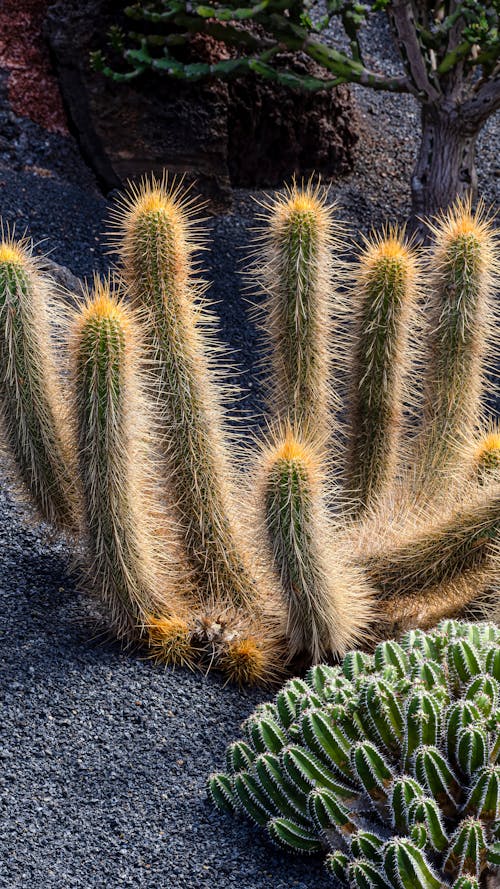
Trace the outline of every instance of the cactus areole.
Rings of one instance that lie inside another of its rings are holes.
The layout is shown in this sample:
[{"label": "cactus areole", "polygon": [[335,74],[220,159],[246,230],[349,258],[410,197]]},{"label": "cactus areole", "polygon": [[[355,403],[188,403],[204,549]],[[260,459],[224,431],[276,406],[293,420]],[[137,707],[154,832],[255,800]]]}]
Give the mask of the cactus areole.
[{"label": "cactus areole", "polygon": [[443,621],[434,632],[410,631],[400,640],[381,643],[372,655],[349,651],[340,667],[320,665],[311,668],[305,680],[290,679],[272,703],[261,704],[243,725],[244,737],[227,748],[227,772],[210,776],[207,788],[212,799],[222,811],[243,813],[266,829],[273,842],[295,853],[325,852],[327,867],[341,887],[405,889],[461,889],[485,886],[487,877],[497,875],[500,862],[500,629],[492,624]]}]

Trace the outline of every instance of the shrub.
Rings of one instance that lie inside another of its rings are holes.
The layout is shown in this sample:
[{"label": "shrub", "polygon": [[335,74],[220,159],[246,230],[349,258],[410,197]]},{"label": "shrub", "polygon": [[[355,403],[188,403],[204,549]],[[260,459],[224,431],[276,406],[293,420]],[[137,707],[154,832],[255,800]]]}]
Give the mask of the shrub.
[{"label": "shrub", "polygon": [[476,888],[500,865],[500,683],[500,630],[492,624],[443,621],[434,632],[410,631],[400,640],[380,643],[372,655],[349,651],[340,667],[320,665],[311,668],[305,679],[289,679],[272,703],[260,705],[244,724],[244,738],[227,747],[227,772],[211,775],[208,786],[211,798],[222,811],[242,812],[264,828],[275,844],[298,853],[326,852],[326,865],[341,886],[405,889]]}]

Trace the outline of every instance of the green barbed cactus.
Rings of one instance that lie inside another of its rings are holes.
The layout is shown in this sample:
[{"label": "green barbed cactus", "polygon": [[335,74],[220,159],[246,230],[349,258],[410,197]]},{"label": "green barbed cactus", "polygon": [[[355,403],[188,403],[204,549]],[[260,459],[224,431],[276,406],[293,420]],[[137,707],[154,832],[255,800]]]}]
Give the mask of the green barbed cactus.
[{"label": "green barbed cactus", "polygon": [[50,298],[52,283],[44,271],[42,262],[34,257],[31,246],[26,240],[18,241],[3,233],[0,242],[0,404],[5,432],[22,478],[43,518],[60,529],[75,532],[77,528],[77,511],[72,454],[68,436],[67,408],[52,340],[52,324],[55,314]]},{"label": "green barbed cactus", "polygon": [[[71,341],[71,350],[75,414],[74,422],[83,515],[83,533],[87,544],[88,571],[93,587],[106,606],[113,631],[120,638],[136,640],[153,628],[153,637],[158,633],[157,616],[169,617],[176,601],[174,571],[175,557],[172,528],[168,540],[161,540],[161,526],[165,520],[154,501],[156,466],[143,428],[149,413],[144,388],[144,369],[140,363],[140,329],[133,313],[112,291],[108,282],[95,279],[93,292],[75,313]],[[187,624],[181,627],[177,618],[177,640],[170,639],[169,661],[187,660]]]},{"label": "green barbed cactus", "polygon": [[393,228],[366,241],[359,257],[352,297],[356,328],[350,364],[350,414],[349,431],[351,442],[349,458],[349,489],[359,508],[374,507],[378,499],[395,480],[402,434],[404,404],[408,401],[408,387],[412,353],[409,347],[409,331],[415,324],[415,311],[417,300],[417,263],[415,254],[405,242],[404,233]]},{"label": "green barbed cactus", "polygon": [[379,644],[372,657],[355,651],[347,654],[341,667],[317,666],[310,670],[305,680],[291,679],[271,704],[261,704],[243,725],[245,738],[227,748],[227,772],[209,776],[208,789],[213,802],[223,811],[244,813],[266,829],[274,843],[296,853],[326,852],[326,865],[341,887],[405,889],[460,889],[482,885],[487,875],[497,873],[500,860],[500,629],[492,624],[443,621],[434,632],[410,631],[402,639]]}]

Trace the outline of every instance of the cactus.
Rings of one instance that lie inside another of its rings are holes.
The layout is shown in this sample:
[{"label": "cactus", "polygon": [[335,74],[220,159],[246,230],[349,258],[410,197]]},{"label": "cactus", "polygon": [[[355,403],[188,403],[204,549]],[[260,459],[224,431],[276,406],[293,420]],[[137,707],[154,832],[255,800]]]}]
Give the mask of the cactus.
[{"label": "cactus", "polygon": [[[274,681],[284,670],[342,657],[356,643],[370,650],[378,639],[412,628],[430,628],[442,617],[486,617],[498,613],[498,443],[494,425],[483,418],[484,375],[495,337],[490,319],[498,246],[485,211],[460,202],[434,223],[435,248],[428,254],[432,287],[427,309],[431,333],[427,361],[422,363],[419,280],[430,280],[423,261],[398,229],[388,228],[366,241],[357,260],[354,288],[342,289],[340,243],[327,193],[312,183],[287,189],[268,205],[253,271],[265,292],[264,323],[268,334],[272,371],[268,436],[258,435],[255,457],[235,443],[226,416],[227,394],[202,283],[194,273],[199,242],[192,200],[165,179],[130,188],[115,213],[115,244],[121,257],[120,282],[127,304],[100,282],[78,311],[71,343],[74,383],[68,400],[66,374],[58,370],[51,346],[52,305],[51,287],[26,246],[7,236],[0,247],[0,396],[8,433],[22,473],[46,517],[59,527],[80,530],[92,583],[107,607],[114,635],[146,645],[154,661],[221,668],[230,679],[242,683]],[[356,322],[350,376],[350,410],[337,413],[347,381],[348,307]],[[423,867],[406,843],[387,850],[387,868],[404,859],[409,870]],[[302,828],[273,822],[272,830],[314,845]],[[420,821],[406,840],[418,849],[426,842]],[[351,879],[370,881],[369,865],[356,863]],[[370,778],[377,753],[359,748]],[[406,420],[417,416],[416,394],[424,394],[424,408],[418,427]],[[350,444],[346,470],[340,463],[340,446]],[[315,802],[319,813],[334,804],[322,797]],[[240,792],[254,799],[247,778]],[[381,787],[371,787],[378,806]],[[253,801],[261,815],[266,800]]]},{"label": "cactus", "polygon": [[[71,341],[75,438],[83,509],[83,533],[87,541],[88,573],[100,599],[106,604],[111,625],[118,638],[135,639],[151,628],[153,640],[156,644],[161,630],[165,642],[167,627],[158,623],[159,615],[165,620],[172,608],[174,583],[166,568],[169,540],[158,546],[160,511],[154,502],[155,465],[146,441],[143,425],[149,414],[140,362],[140,335],[137,321],[132,312],[111,290],[109,282],[95,279],[93,292],[77,310],[74,317]],[[178,661],[183,644],[188,650],[187,626],[184,631],[177,620],[176,632],[170,641],[169,660]]]},{"label": "cactus", "polygon": [[245,814],[266,830],[273,843],[294,853],[326,852],[326,865],[340,886],[418,889],[462,888],[483,885],[487,875],[498,872],[500,821],[500,630],[493,624],[444,621],[432,632],[409,631],[400,640],[380,643],[371,656],[352,650],[338,667],[319,665],[311,668],[305,679],[289,679],[272,703],[261,704],[243,725],[244,738],[227,747],[227,771],[209,776],[208,793],[220,811]]},{"label": "cactus", "polygon": [[332,655],[341,656],[352,646],[366,637],[371,620],[370,602],[372,593],[364,576],[348,559],[333,549],[331,540],[333,532],[324,501],[324,481],[321,470],[321,456],[305,441],[299,440],[288,426],[283,434],[267,447],[259,460],[260,467],[261,511],[264,516],[270,559],[280,578],[288,609],[287,630],[289,657],[306,654],[308,662],[315,663]]},{"label": "cactus", "polygon": [[72,532],[76,530],[76,502],[73,459],[68,434],[67,412],[52,339],[52,324],[54,313],[49,298],[51,283],[43,268],[43,262],[34,257],[30,243],[26,240],[17,241],[2,229],[0,244],[0,401],[5,432],[21,476],[43,518],[60,529]]},{"label": "cactus", "polygon": [[351,383],[349,479],[350,491],[361,509],[376,506],[377,500],[395,480],[403,420],[403,407],[407,394],[411,354],[408,342],[408,334],[411,327],[415,328],[415,310],[418,292],[416,287],[417,269],[416,257],[410,247],[405,244],[404,233],[392,228],[367,240],[360,255],[356,280],[352,296],[356,321],[355,341],[351,359]]},{"label": "cactus", "polygon": [[492,280],[496,267],[494,231],[482,205],[473,213],[471,201],[458,202],[437,220],[431,228],[435,239],[431,260],[433,271],[429,299],[426,307],[427,327],[427,352],[423,359],[427,370],[424,386],[424,422],[417,442],[418,467],[417,486],[431,489],[449,483],[450,475],[460,475],[468,455],[468,448],[475,435],[481,418],[483,385],[489,358],[495,355],[496,326],[493,322]]},{"label": "cactus", "polygon": [[190,217],[191,201],[182,197],[178,188],[153,179],[132,190],[116,212],[117,242],[123,265],[123,274],[134,304],[141,313],[149,336],[148,344],[160,412],[157,418],[158,438],[164,461],[164,476],[176,509],[176,519],[183,535],[189,569],[193,572],[199,601],[203,604],[250,606],[258,599],[258,582],[252,569],[249,547],[237,518],[233,500],[233,481],[224,424],[224,416],[220,370],[215,365],[215,357],[220,350],[209,329],[213,321],[203,300],[203,286],[193,276],[193,254],[200,242]]},{"label": "cactus", "polygon": [[263,307],[259,311],[262,327],[269,345],[272,368],[269,403],[270,411],[276,421],[289,422],[294,431],[302,430],[322,441],[330,436],[332,424],[332,408],[335,404],[331,376],[333,336],[333,308],[336,303],[332,253],[339,251],[340,241],[331,208],[326,204],[327,194],[311,181],[300,188],[295,184],[264,206],[263,224],[256,252],[257,257],[250,270],[252,277],[259,280],[266,297]]}]

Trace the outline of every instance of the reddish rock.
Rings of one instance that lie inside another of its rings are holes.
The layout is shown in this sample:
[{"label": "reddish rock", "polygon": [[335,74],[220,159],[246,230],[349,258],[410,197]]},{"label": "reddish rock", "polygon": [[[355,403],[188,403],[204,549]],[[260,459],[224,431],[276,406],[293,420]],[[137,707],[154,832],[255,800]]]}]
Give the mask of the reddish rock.
[{"label": "reddish rock", "polygon": [[10,107],[15,114],[27,117],[50,131],[67,134],[66,118],[58,85],[51,68],[49,54],[41,32],[49,0],[2,0],[0,7],[0,67],[7,72],[7,90]]}]

